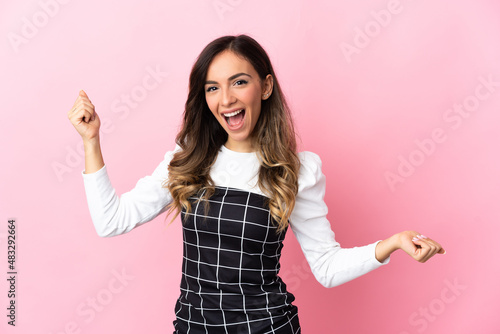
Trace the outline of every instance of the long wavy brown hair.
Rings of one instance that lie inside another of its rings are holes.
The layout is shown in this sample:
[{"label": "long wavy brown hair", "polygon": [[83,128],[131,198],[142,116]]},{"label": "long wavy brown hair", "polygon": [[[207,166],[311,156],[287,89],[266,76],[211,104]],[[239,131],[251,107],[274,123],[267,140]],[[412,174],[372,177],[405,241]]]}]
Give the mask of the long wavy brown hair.
[{"label": "long wavy brown hair", "polygon": [[209,43],[201,52],[192,68],[189,80],[189,91],[183,116],[182,128],[175,139],[181,150],[175,153],[168,167],[169,178],[163,184],[170,192],[173,200],[168,206],[168,214],[177,211],[172,222],[183,209],[188,214],[191,210],[190,196],[198,196],[199,200],[203,200],[207,211],[208,199],[215,193],[215,185],[210,175],[210,170],[222,145],[227,141],[228,135],[209,109],[206,101],[204,88],[208,69],[214,57],[226,50],[231,51],[247,60],[254,68],[262,81],[271,73],[273,80],[273,90],[270,97],[262,102],[260,115],[252,135],[260,162],[258,185],[267,197],[267,201],[273,220],[278,223],[277,232],[282,232],[288,225],[288,221],[295,204],[295,199],[298,189],[298,177],[300,162],[297,153],[296,136],[290,111],[268,56],[266,52],[257,41],[247,35],[223,36]]}]

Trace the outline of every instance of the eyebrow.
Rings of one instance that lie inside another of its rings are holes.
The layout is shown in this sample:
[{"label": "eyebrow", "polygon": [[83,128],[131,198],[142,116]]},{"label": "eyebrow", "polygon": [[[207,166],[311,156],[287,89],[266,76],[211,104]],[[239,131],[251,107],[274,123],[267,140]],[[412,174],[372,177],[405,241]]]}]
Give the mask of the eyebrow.
[{"label": "eyebrow", "polygon": [[[231,76],[231,77],[228,78],[228,81],[230,81],[240,76],[244,75],[249,77],[252,78],[252,76],[246,73],[241,72]],[[206,81],[205,85],[210,84],[217,84],[217,82],[215,81]]]}]

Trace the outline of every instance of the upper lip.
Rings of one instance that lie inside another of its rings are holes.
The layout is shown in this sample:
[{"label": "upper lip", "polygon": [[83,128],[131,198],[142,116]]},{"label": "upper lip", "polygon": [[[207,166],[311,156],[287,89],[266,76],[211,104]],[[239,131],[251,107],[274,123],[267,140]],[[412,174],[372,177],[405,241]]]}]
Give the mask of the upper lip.
[{"label": "upper lip", "polygon": [[226,110],[221,112],[222,116],[223,115],[227,113],[231,113],[239,110],[245,109],[243,108],[234,108],[236,109]]}]

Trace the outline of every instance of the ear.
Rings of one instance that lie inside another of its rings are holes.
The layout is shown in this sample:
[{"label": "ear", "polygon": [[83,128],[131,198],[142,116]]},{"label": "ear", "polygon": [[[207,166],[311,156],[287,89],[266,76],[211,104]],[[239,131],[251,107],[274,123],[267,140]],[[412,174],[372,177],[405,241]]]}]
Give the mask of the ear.
[{"label": "ear", "polygon": [[266,100],[271,96],[273,89],[273,78],[271,74],[268,74],[262,83],[262,100]]}]

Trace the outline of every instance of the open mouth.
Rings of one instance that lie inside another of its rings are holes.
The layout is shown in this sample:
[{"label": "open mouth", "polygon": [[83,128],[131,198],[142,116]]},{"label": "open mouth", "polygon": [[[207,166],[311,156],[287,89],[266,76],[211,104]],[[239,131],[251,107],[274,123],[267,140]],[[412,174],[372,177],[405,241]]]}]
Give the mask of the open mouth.
[{"label": "open mouth", "polygon": [[223,114],[224,118],[229,126],[234,127],[239,125],[243,122],[245,114],[245,109],[241,109],[230,113]]}]

